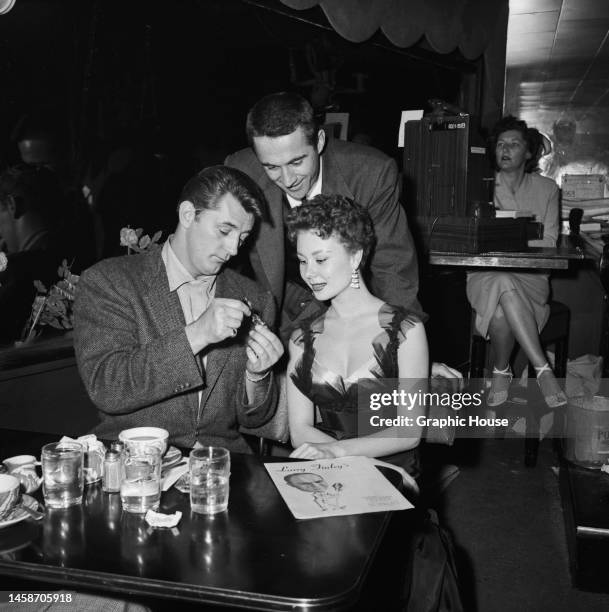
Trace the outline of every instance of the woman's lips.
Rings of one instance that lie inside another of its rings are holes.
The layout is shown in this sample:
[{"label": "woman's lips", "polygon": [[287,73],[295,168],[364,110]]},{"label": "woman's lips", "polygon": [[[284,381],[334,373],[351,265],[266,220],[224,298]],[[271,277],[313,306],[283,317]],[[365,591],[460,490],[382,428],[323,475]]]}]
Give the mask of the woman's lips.
[{"label": "woman's lips", "polygon": [[322,290],[326,285],[326,283],[318,283],[314,284],[310,284],[310,286],[313,292],[318,292]]}]

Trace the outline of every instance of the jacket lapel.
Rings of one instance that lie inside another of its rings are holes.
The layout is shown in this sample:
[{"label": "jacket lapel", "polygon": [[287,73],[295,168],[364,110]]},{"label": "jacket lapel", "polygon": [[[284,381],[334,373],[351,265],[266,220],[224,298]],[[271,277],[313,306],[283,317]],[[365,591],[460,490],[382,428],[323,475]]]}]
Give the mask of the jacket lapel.
[{"label": "jacket lapel", "polygon": [[[227,343],[212,346],[207,353],[206,368],[206,384],[201,401],[201,407],[204,407],[216,384],[226,364],[230,354],[234,347],[236,340],[229,339]],[[222,272],[217,276],[215,297],[238,299],[242,298],[243,294],[227,275]]]},{"label": "jacket lapel", "polygon": [[146,253],[132,256],[145,258],[143,262],[143,272],[142,276],[146,289],[147,301],[150,307],[149,313],[160,333],[167,333],[177,327],[185,326],[185,320],[177,292],[170,292],[166,269],[161,257],[161,248]]},{"label": "jacket lapel", "polygon": [[268,217],[260,225],[256,244],[265,245],[262,249],[256,249],[263,270],[267,277],[267,285],[271,288],[274,295],[279,296],[283,295],[284,270],[284,228],[282,192],[268,177],[262,168],[255,180],[262,187],[268,206]]},{"label": "jacket lapel", "polygon": [[[186,323],[177,291],[170,292],[166,268],[161,256],[160,248],[144,254],[133,255],[137,257],[147,258],[143,261],[143,271],[142,276],[145,287],[145,298],[149,307],[149,314],[155,327],[161,335],[186,325]],[[190,393],[183,396],[183,400],[187,405],[194,419],[198,411],[199,405],[198,393]]]}]

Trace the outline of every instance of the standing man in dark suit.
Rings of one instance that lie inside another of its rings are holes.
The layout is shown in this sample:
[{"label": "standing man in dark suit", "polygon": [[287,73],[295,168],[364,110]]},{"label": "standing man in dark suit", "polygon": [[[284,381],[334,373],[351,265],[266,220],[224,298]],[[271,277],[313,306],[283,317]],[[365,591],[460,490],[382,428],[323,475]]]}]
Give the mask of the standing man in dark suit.
[{"label": "standing man in dark suit", "polygon": [[100,437],[115,438],[122,429],[142,425],[162,427],[170,431],[170,443],[190,447],[196,442],[225,446],[234,451],[249,452],[249,447],[237,429],[260,426],[272,416],[276,405],[276,387],[271,369],[284,351],[279,338],[255,316],[246,321],[253,313],[243,299],[270,324],[275,314],[273,297],[257,284],[223,267],[253,230],[263,205],[259,188],[246,174],[232,168],[216,166],[202,170],[186,184],[179,199],[177,228],[161,249],[102,261],[86,271],[79,281],[75,306],[75,347],[78,367],[86,389],[100,411],[101,423],[95,430]]},{"label": "standing man in dark suit", "polygon": [[303,199],[310,199],[318,194],[339,194],[352,199],[368,210],[374,225],[376,244],[370,263],[370,281],[373,294],[387,302],[420,312],[420,306],[417,300],[418,284],[417,260],[405,213],[399,201],[398,171],[395,162],[385,154],[373,148],[348,142],[326,138],[325,132],[316,123],[312,106],[300,95],[292,93],[277,93],[265,97],[255,104],[248,114],[246,128],[250,147],[228,157],[225,164],[241,169],[254,179],[263,190],[269,206],[269,219],[263,222],[251,253],[252,266],[257,279],[270,288],[280,308],[280,334],[284,342],[300,321],[316,312],[320,307],[301,281],[296,253],[285,237],[284,212],[290,207],[298,206]]}]

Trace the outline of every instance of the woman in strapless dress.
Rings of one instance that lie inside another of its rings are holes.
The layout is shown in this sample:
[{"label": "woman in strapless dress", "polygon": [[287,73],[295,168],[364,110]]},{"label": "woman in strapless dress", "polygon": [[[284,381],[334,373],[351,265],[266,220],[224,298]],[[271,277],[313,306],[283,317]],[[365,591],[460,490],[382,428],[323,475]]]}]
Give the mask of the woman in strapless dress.
[{"label": "woman in strapless dress", "polygon": [[[353,455],[380,457],[398,464],[411,473],[416,472],[412,450],[419,444],[422,429],[414,423],[410,426],[371,427],[369,418],[373,413],[367,405],[358,407],[358,385],[389,379],[402,379],[395,384],[401,390],[425,389],[428,372],[428,350],[424,326],[417,316],[398,305],[384,303],[369,291],[362,275],[363,265],[374,243],[374,234],[368,212],[347,198],[336,195],[320,195],[289,212],[287,220],[288,235],[296,245],[301,275],[318,300],[330,305],[323,314],[305,322],[292,334],[289,344],[288,387],[288,409],[291,440],[295,449],[291,456],[304,459],[332,458]],[[423,410],[423,406],[409,407],[398,405],[396,415],[411,418]]]}]

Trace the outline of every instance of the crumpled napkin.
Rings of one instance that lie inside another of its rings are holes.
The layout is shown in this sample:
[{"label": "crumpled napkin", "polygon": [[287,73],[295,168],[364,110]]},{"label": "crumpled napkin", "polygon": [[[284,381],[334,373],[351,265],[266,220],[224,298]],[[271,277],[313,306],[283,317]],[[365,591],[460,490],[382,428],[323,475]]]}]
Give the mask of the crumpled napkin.
[{"label": "crumpled napkin", "polygon": [[148,510],[145,517],[146,522],[152,527],[174,528],[178,524],[182,516],[182,514],[179,510],[172,514],[166,514],[154,511],[155,510]]},{"label": "crumpled napkin", "polygon": [[591,396],[598,394],[601,383],[603,361],[602,357],[588,354],[568,361],[567,366],[567,374],[565,386],[565,392],[569,398],[588,395]]},{"label": "crumpled napkin", "polygon": [[66,442],[74,442],[78,443],[82,445],[86,451],[100,451],[103,447],[105,455],[105,448],[104,443],[97,439],[96,434],[86,434],[88,435],[81,436],[75,439],[68,436],[64,436],[60,439],[59,443]]},{"label": "crumpled napkin", "polygon": [[95,434],[88,434],[74,439],[64,435],[59,442],[75,442],[82,445],[86,454],[85,459],[84,475],[86,483],[92,483],[98,481],[102,477],[103,465],[106,452],[106,448],[102,441],[98,440]]},{"label": "crumpled napkin", "polygon": [[189,468],[188,463],[184,462],[185,463],[177,465],[163,473],[161,484],[162,491],[166,491],[170,489],[177,480],[184,474],[188,472]]}]

